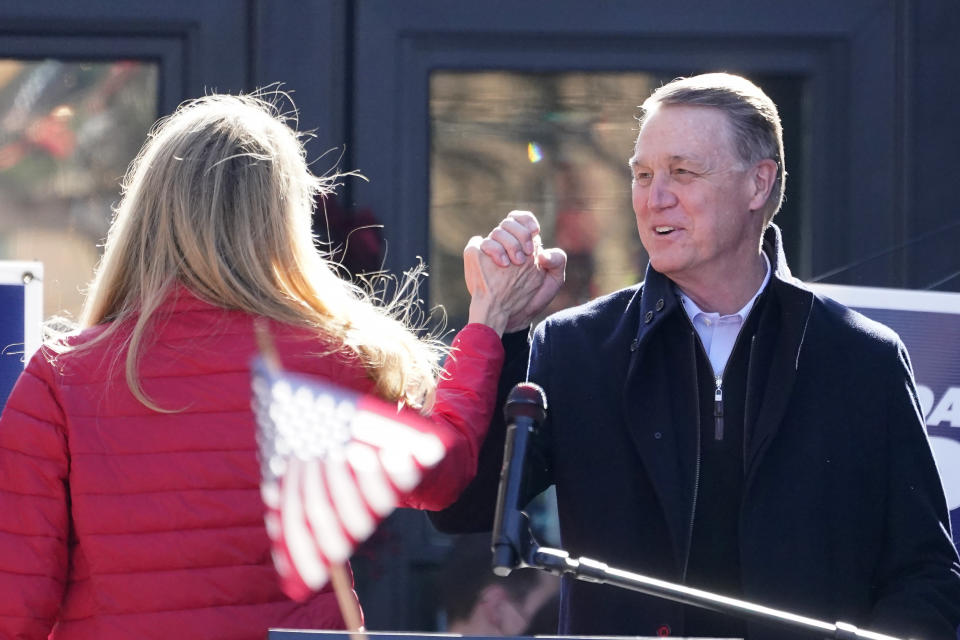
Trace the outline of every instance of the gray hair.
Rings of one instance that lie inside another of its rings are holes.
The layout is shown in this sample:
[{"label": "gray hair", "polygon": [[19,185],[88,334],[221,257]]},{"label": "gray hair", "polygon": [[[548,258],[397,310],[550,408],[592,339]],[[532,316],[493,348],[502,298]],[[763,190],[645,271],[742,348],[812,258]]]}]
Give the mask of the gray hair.
[{"label": "gray hair", "polygon": [[695,76],[678,78],[654,91],[641,105],[642,113],[639,119],[641,129],[647,116],[659,105],[686,105],[712,107],[720,110],[727,115],[738,154],[745,163],[752,164],[768,158],[777,162],[777,177],[770,195],[764,207],[764,225],[768,225],[783,203],[786,175],[782,128],[776,105],[759,87],[743,77],[725,73],[710,73]]}]

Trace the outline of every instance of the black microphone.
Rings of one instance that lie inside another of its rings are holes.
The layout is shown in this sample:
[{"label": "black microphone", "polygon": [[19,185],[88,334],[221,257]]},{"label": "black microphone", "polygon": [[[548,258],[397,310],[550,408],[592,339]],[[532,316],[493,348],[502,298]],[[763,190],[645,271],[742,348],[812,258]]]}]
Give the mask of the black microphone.
[{"label": "black microphone", "polygon": [[523,381],[512,388],[504,407],[504,414],[507,427],[503,464],[501,470],[492,539],[493,569],[498,576],[506,576],[521,565],[523,559],[522,550],[525,537],[529,537],[529,529],[526,515],[522,511],[521,498],[526,454],[530,435],[546,417],[546,400],[544,392],[538,385]]}]

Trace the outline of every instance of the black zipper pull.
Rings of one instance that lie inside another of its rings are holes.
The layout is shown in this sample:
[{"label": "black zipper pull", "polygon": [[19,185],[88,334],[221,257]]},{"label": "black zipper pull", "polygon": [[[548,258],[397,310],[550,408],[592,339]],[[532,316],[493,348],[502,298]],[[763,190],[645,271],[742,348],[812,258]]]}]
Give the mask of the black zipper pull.
[{"label": "black zipper pull", "polygon": [[714,400],[715,434],[715,440],[722,441],[724,437],[723,410],[723,402],[722,381],[722,377],[716,377],[716,386]]}]

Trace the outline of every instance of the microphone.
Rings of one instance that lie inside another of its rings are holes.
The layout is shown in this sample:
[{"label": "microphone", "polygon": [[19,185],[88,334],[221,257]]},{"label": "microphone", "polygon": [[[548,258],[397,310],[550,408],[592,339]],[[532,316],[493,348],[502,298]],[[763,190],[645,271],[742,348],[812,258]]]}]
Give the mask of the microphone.
[{"label": "microphone", "polygon": [[492,545],[494,573],[502,577],[509,575],[512,570],[521,566],[523,560],[522,551],[525,538],[530,536],[526,514],[521,510],[524,505],[520,504],[527,450],[530,435],[546,417],[546,399],[544,391],[538,385],[523,381],[512,388],[504,407],[504,415],[507,426],[503,465],[501,469],[493,531]]}]

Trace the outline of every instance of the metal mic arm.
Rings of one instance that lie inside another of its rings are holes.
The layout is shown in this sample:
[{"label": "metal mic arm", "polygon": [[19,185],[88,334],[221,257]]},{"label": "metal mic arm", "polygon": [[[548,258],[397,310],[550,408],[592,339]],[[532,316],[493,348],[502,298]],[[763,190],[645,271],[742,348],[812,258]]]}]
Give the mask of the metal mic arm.
[{"label": "metal mic arm", "polygon": [[560,576],[568,573],[577,579],[589,582],[612,585],[694,606],[767,623],[780,624],[822,634],[824,638],[840,640],[901,640],[895,637],[864,630],[843,622],[833,624],[748,602],[610,567],[604,563],[584,557],[573,559],[563,550],[537,546],[535,539],[524,564]]}]

